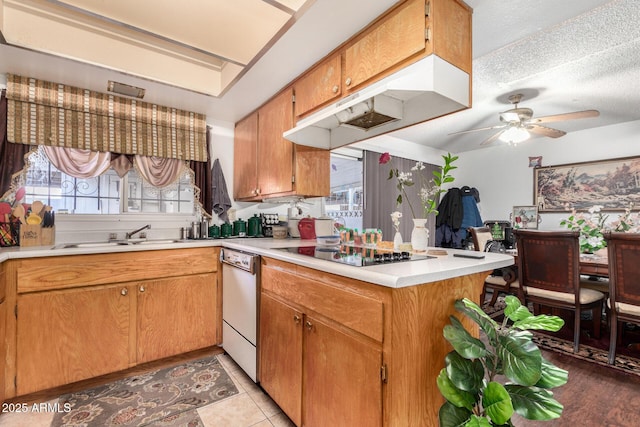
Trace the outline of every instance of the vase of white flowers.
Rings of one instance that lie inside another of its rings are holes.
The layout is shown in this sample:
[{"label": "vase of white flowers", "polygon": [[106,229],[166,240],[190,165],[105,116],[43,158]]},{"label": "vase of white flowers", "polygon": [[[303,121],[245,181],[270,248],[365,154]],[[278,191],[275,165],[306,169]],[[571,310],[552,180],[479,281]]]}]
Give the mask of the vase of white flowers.
[{"label": "vase of white flowers", "polygon": [[[428,238],[427,217],[432,213],[438,215],[437,207],[439,200],[439,196],[446,191],[442,187],[445,183],[450,183],[454,181],[454,177],[449,174],[452,170],[458,168],[452,163],[459,158],[448,153],[447,155],[443,155],[444,165],[438,170],[433,171],[433,176],[430,180],[422,171],[426,168],[423,162],[419,161],[412,167],[410,172],[404,172],[392,166],[389,173],[388,179],[396,179],[399,193],[396,199],[397,206],[406,200],[412,214],[414,225],[411,236],[411,243],[414,252],[425,252],[428,245]],[[422,211],[418,217],[406,193],[406,188],[414,185],[417,181],[420,186],[419,195]],[[379,159],[379,164],[386,164],[391,162],[391,155],[387,152],[381,155]],[[414,182],[414,172],[416,177]]]},{"label": "vase of white flowers", "polygon": [[395,233],[393,241],[394,245],[394,251],[398,251],[403,243],[403,239],[399,230],[400,223],[400,219],[402,216],[402,212],[398,211],[394,211],[391,215],[390,214],[395,231]]}]

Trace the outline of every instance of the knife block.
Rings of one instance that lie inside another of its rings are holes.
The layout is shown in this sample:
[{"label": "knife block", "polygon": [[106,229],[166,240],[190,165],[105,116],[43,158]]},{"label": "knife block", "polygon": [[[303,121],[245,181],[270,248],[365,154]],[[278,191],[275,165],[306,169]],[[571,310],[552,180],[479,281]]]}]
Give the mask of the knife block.
[{"label": "knife block", "polygon": [[39,224],[36,225],[32,224],[20,224],[20,234],[19,243],[21,247],[42,246],[46,246],[55,244],[55,227],[43,227]]}]

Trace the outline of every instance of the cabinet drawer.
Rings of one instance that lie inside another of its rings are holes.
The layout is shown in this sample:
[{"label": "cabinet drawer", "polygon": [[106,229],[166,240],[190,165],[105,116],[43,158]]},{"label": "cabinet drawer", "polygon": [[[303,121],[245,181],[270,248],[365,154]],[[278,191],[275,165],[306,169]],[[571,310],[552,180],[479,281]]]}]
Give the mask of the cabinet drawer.
[{"label": "cabinet drawer", "polygon": [[263,266],[261,282],[262,290],[271,292],[295,304],[318,313],[379,342],[383,342],[383,302],[331,285],[326,284],[277,269]]},{"label": "cabinet drawer", "polygon": [[80,255],[41,258],[22,261],[17,269],[17,291],[20,293],[98,285],[102,285],[160,277],[172,277],[217,271],[217,255],[219,248],[197,248],[102,254]]}]

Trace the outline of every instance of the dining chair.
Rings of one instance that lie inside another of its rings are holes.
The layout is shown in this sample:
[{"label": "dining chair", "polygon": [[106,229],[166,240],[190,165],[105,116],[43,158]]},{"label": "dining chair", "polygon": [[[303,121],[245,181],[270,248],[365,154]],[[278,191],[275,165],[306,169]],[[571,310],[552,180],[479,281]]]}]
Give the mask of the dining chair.
[{"label": "dining chair", "polygon": [[607,243],[608,253],[609,277],[610,336],[610,342],[608,363],[614,365],[615,361],[617,342],[621,341],[623,328],[619,328],[619,323],[626,322],[640,324],[640,233],[631,233],[608,232],[603,235]]},{"label": "dining chair", "polygon": [[[494,306],[500,293],[512,294],[518,296],[518,290],[519,284],[516,273],[513,267],[507,267],[500,270],[500,275],[496,270],[485,279],[485,281],[480,301],[484,304],[487,290],[492,290],[492,295],[489,305]],[[468,231],[471,235],[475,251],[484,251],[487,242],[493,239],[489,227],[484,226],[482,227],[469,227]]]},{"label": "dining chair", "polygon": [[534,304],[534,312],[538,306],[571,310],[574,314],[574,353],[579,351],[581,325],[581,313],[588,310],[592,312],[594,337],[599,339],[603,305],[605,296],[601,291],[581,287],[579,267],[579,231],[543,231],[518,229],[515,232],[518,255],[518,265],[519,279],[523,297],[526,304],[530,303]]}]

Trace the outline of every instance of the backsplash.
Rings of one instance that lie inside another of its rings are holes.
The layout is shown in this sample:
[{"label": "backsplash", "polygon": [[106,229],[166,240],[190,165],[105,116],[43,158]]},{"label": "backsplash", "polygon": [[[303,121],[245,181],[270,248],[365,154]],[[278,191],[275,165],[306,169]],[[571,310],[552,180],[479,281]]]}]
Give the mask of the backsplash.
[{"label": "backsplash", "polygon": [[190,227],[191,223],[197,219],[192,215],[176,215],[166,214],[146,215],[142,214],[122,215],[84,215],[76,214],[70,215],[58,214],[56,218],[56,244],[101,241],[108,240],[111,233],[116,233],[118,239],[124,239],[126,233],[137,229],[147,224],[151,225],[150,229],[144,231],[148,239],[181,239],[180,228],[185,227]]}]

